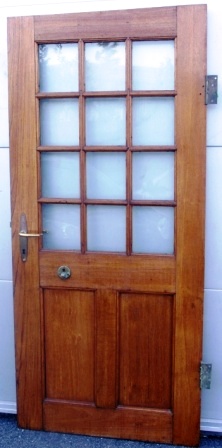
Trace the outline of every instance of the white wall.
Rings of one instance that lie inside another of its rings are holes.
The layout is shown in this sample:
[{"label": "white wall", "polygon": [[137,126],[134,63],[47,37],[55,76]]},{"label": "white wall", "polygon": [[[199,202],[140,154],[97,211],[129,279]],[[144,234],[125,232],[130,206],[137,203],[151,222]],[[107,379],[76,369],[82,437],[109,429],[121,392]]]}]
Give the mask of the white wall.
[{"label": "white wall", "polygon": [[[208,74],[217,74],[219,78],[219,92],[218,105],[207,106],[207,194],[206,217],[206,265],[205,288],[204,336],[203,361],[213,363],[212,386],[210,390],[202,391],[202,412],[201,429],[222,432],[222,400],[217,397],[222,397],[222,270],[222,202],[221,198],[222,184],[222,101],[222,41],[221,34],[222,12],[222,3],[217,0],[206,0],[208,7]],[[16,412],[13,327],[12,281],[11,260],[9,177],[9,148],[8,125],[7,92],[7,42],[6,37],[8,16],[13,16],[62,13],[86,11],[134,8],[160,6],[169,6],[183,4],[204,3],[204,1],[180,0],[175,1],[165,0],[92,0],[65,1],[59,0],[1,0],[0,11],[0,152],[0,326],[1,330],[0,347],[0,412]]]}]

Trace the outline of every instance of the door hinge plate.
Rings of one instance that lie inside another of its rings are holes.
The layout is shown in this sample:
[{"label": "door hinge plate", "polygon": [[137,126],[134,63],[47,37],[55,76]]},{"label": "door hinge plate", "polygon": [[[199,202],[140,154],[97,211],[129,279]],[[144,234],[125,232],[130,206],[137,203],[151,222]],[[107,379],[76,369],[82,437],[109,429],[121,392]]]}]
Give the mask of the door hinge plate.
[{"label": "door hinge plate", "polygon": [[213,104],[217,104],[218,92],[218,76],[216,75],[207,75],[205,81],[205,103],[206,105]]},{"label": "door hinge plate", "polygon": [[212,364],[201,362],[200,369],[200,388],[203,389],[210,389],[211,385],[211,378],[212,368]]}]

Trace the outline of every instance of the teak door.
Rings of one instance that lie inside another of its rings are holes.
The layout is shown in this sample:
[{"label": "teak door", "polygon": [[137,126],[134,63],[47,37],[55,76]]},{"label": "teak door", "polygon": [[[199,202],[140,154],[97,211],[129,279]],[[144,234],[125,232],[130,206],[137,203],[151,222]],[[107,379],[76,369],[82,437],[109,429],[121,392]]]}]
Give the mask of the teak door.
[{"label": "teak door", "polygon": [[199,373],[201,353],[204,256],[205,138],[204,88],[206,65],[206,5],[45,16],[10,18],[8,24],[11,181],[17,389],[18,424],[25,428],[190,445],[197,445],[199,438],[200,408]]}]

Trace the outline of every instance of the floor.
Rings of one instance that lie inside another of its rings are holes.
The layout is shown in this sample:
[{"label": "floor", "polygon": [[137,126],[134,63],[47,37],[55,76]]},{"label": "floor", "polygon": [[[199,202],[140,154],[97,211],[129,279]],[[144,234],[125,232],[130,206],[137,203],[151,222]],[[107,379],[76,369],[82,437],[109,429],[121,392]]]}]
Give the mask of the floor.
[{"label": "floor", "polygon": [[[45,432],[34,431],[19,429],[16,422],[16,416],[9,414],[0,414],[0,448],[53,448],[70,448],[74,447],[83,448],[132,448],[173,448],[173,445],[158,444],[112,439],[93,437]],[[213,435],[202,434],[200,446],[202,448],[222,448],[222,435],[221,437]]]}]

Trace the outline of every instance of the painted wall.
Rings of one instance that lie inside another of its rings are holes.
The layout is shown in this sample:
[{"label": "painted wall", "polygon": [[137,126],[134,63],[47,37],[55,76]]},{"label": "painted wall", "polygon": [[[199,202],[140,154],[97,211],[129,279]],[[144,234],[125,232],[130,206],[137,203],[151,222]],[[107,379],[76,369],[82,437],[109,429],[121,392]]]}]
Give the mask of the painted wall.
[{"label": "painted wall", "polygon": [[[219,78],[219,92],[218,105],[207,106],[207,193],[206,216],[206,256],[205,289],[204,334],[203,359],[206,362],[213,363],[212,386],[210,390],[202,391],[202,410],[201,429],[205,430],[222,431],[222,402],[220,398],[222,394],[222,250],[222,201],[221,197],[222,185],[222,75],[222,43],[221,34],[222,12],[222,3],[217,0],[206,0],[208,7],[208,74],[217,74]],[[51,14],[86,11],[134,8],[161,6],[170,6],[182,4],[204,3],[204,1],[180,0],[175,1],[165,0],[63,0],[1,0],[0,11],[0,326],[1,330],[0,347],[0,412],[16,412],[15,370],[14,359],[12,283],[11,256],[10,213],[9,139],[8,134],[7,79],[7,17],[14,16],[45,14]]]}]

